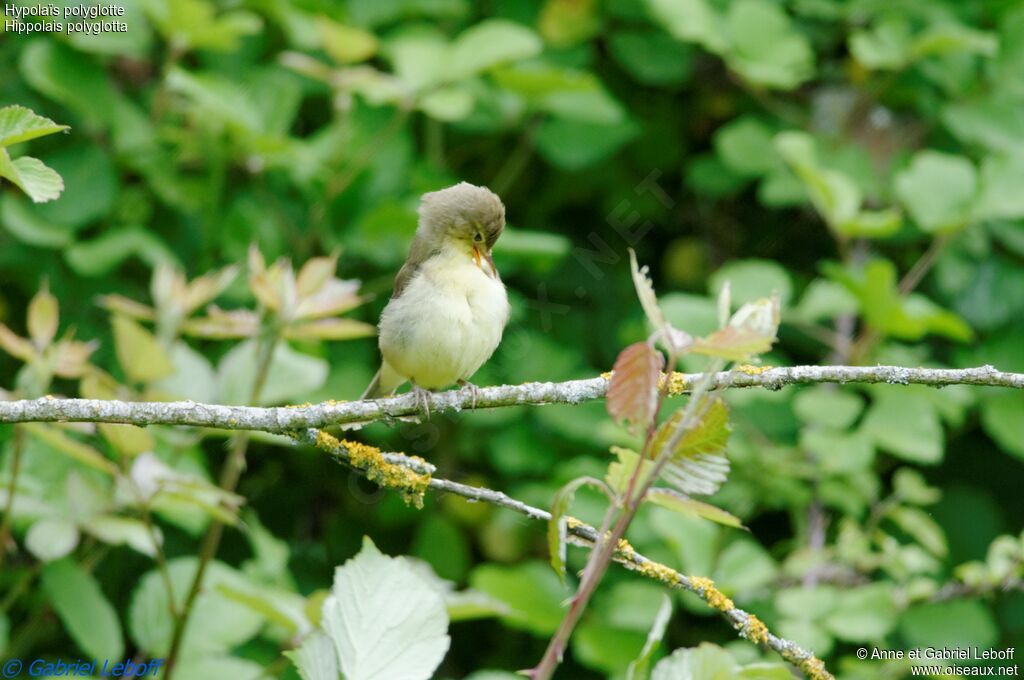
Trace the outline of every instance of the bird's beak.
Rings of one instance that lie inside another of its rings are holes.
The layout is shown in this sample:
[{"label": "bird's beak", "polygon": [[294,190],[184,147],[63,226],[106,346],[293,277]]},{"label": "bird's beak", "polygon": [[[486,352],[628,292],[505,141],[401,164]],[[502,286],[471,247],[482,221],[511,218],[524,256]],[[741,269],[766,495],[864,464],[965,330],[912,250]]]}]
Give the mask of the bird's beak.
[{"label": "bird's beak", "polygon": [[[497,275],[496,269],[491,253],[488,251],[482,251],[474,245],[473,247],[473,256],[476,264],[484,273],[493,278]],[[484,266],[483,262],[486,262],[488,266]]]}]

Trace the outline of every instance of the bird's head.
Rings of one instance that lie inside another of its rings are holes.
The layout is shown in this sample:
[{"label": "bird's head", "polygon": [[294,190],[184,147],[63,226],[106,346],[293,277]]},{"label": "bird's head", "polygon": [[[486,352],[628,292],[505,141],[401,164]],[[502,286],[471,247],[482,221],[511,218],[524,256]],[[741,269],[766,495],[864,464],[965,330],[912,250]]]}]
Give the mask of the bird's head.
[{"label": "bird's head", "polygon": [[423,195],[419,209],[419,230],[433,237],[439,245],[447,243],[472,256],[478,266],[491,276],[497,276],[491,256],[491,250],[503,231],[505,223],[505,208],[499,197],[487,188],[462,182],[450,187]]}]

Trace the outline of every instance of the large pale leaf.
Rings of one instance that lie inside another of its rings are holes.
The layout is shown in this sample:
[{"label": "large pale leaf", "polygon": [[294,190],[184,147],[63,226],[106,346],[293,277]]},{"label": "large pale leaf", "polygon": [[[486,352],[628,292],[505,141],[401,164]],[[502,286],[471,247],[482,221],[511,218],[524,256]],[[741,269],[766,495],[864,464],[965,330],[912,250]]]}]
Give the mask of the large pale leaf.
[{"label": "large pale leaf", "polygon": [[653,622],[640,655],[629,664],[626,674],[626,680],[646,680],[650,675],[650,664],[657,649],[663,638],[672,613],[672,601],[668,596],[663,594],[661,604]]},{"label": "large pale leaf", "polygon": [[695,339],[691,348],[692,352],[734,361],[743,361],[768,351],[776,340],[776,335],[780,320],[779,297],[774,296],[745,304],[735,313],[725,327],[705,337]]},{"label": "large pale leaf", "polygon": [[115,610],[103,593],[96,578],[69,558],[55,562],[51,562],[42,569],[41,579],[43,588],[68,633],[82,651],[93,657],[103,659],[115,659],[121,657],[124,650],[123,632]]},{"label": "large pale leaf", "polygon": [[295,664],[303,680],[339,680],[339,671],[337,654],[331,641],[324,633],[317,631],[307,637],[297,649],[284,653]]},{"label": "large pale leaf", "polygon": [[527,27],[509,20],[494,18],[476,24],[459,35],[451,45],[448,56],[448,78],[454,80],[469,76],[486,70],[503,63],[528,58],[539,54],[543,46],[540,37]]},{"label": "large pale leaf", "polygon": [[646,501],[684,515],[705,519],[728,526],[741,527],[741,521],[731,513],[706,503],[692,499],[671,489],[657,488],[651,488],[646,495]]},{"label": "large pale leaf", "polygon": [[4,177],[20,188],[36,203],[51,201],[57,198],[64,189],[64,182],[60,175],[37,158],[26,156],[11,160],[6,149],[0,148],[0,177]]},{"label": "large pale leaf", "polygon": [[116,352],[119,363],[129,379],[135,382],[151,382],[166,377],[174,372],[174,367],[165,349],[158,341],[155,336],[135,321],[119,315],[114,315],[112,319]]},{"label": "large pale leaf", "polygon": [[367,537],[360,553],[336,570],[331,595],[323,604],[322,625],[337,649],[340,666],[346,680],[372,680],[382,678],[401,678],[405,680],[428,680],[449,649],[448,620],[443,599],[417,572],[405,558],[384,556]]}]

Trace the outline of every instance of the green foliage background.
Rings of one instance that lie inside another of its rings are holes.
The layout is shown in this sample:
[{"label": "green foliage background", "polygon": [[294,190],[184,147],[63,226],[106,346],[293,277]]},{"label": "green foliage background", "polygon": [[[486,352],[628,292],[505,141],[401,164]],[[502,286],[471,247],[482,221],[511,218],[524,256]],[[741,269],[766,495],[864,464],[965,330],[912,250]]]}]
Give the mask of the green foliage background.
[{"label": "green foliage background", "polygon": [[[295,263],[340,250],[337,273],[374,298],[347,316],[374,323],[407,250],[419,194],[460,180],[489,185],[505,198],[510,228],[494,253],[513,301],[513,319],[500,350],[474,381],[481,385],[584,377],[608,370],[619,350],[647,333],[628,274],[627,246],[649,265],[671,323],[696,334],[715,326],[715,294],[728,279],[738,303],[777,291],[783,302],[782,338],[766,364],[843,363],[1024,368],[1024,11],[1015,0],[791,0],[533,0],[473,3],[466,0],[123,0],[129,32],[96,36],[0,34],[0,104],[24,105],[72,130],[18,146],[62,173],[67,189],[58,201],[35,205],[7,183],[0,197],[0,321],[24,337],[27,302],[45,281],[61,304],[61,331],[101,342],[91,360],[128,386],[109,388],[126,399],[155,393],[155,380],[131,372],[96,296],[116,293],[149,304],[153,266],[171,261],[192,277],[245,260],[248,245]],[[859,646],[1010,646],[1024,642],[1022,559],[1024,394],[992,389],[849,386],[731,393],[733,476],[711,501],[742,518],[750,534],[645,509],[629,535],[636,548],[687,573],[707,576],[777,633],[811,647],[843,678],[880,677],[882,663],[856,661]],[[246,579],[314,598],[368,534],[385,553],[421,556],[443,577],[490,595],[479,614],[452,626],[452,645],[438,677],[532,665],[559,619],[565,592],[547,565],[543,527],[513,514],[450,497],[429,497],[423,511],[377,491],[314,451],[257,439],[238,490],[246,500],[245,527],[226,533],[218,580]],[[81,495],[111,492],[63,443],[29,432],[14,519],[17,546],[1,573],[1,655],[160,654],[162,635],[145,616],[146,593],[161,588],[149,557],[90,527],[68,556],[45,566],[24,550],[27,532],[46,517],[74,515]],[[488,486],[544,507],[568,478],[604,474],[610,445],[630,443],[597,403],[439,416],[426,425],[372,426],[358,435],[385,448],[427,456],[443,475]],[[613,571],[574,638],[563,677],[615,677],[638,652],[659,604],[659,587]],[[202,614],[212,634],[189,652],[208,663],[187,677],[291,676],[280,654],[290,638],[239,603],[217,600]],[[270,402],[357,399],[378,361],[373,338],[324,343],[307,337],[290,343]],[[254,368],[233,342],[190,338],[191,352],[173,359],[177,378],[164,395],[243,402]],[[744,662],[760,657],[700,602],[683,596],[668,633],[669,648],[718,641]],[[224,438],[155,431],[153,450],[170,467],[215,478],[225,452]],[[155,516],[183,581],[208,515],[165,507]],[[0,356],[0,386],[25,394],[34,385],[16,358]],[[216,299],[225,310],[256,305],[242,275]],[[66,432],[128,466],[113,438]],[[580,491],[574,513],[594,520],[598,499]],[[45,391],[77,396],[78,379],[59,379]],[[10,482],[12,431],[6,427],[3,480]],[[113,514],[139,521],[127,503]]]}]

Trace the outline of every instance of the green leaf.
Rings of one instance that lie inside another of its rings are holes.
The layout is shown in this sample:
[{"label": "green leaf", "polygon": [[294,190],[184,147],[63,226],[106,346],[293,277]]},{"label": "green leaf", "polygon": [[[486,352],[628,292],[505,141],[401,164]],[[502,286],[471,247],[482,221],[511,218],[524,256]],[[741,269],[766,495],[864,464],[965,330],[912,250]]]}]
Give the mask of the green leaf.
[{"label": "green leaf", "polygon": [[926,398],[918,394],[891,389],[873,389],[873,401],[863,422],[863,431],[871,436],[879,447],[905,460],[921,463],[938,463],[944,455],[944,433],[933,404]]},{"label": "green leaf", "polygon": [[[92,516],[82,527],[85,532],[110,545],[127,545],[141,554],[151,557],[156,557],[158,545],[154,545],[153,536],[145,523],[140,520],[124,517],[109,515]],[[161,538],[159,528],[155,529],[158,544]]]},{"label": "green leaf", "polygon": [[785,90],[793,89],[814,75],[814,55],[809,40],[793,23],[780,6],[768,0],[736,0],[729,3],[725,19],[732,46],[725,58],[728,65],[745,79],[755,84]]},{"label": "green leaf", "polygon": [[818,161],[813,138],[806,133],[789,131],[778,134],[775,138],[775,147],[806,187],[812,203],[825,220],[833,229],[840,230],[841,226],[857,217],[863,196],[853,180],[841,172],[821,167]]},{"label": "green leaf", "polygon": [[982,601],[964,599],[914,605],[903,614],[900,624],[900,632],[907,646],[932,647],[936,648],[947,647],[955,648],[986,647],[996,644],[999,637],[999,630],[989,609]]},{"label": "green leaf", "polygon": [[966,158],[928,150],[916,153],[909,166],[898,174],[894,181],[895,193],[921,229],[929,233],[943,233],[957,230],[968,223],[977,190],[977,174],[971,162]]},{"label": "green leaf", "polygon": [[896,596],[891,585],[887,583],[876,583],[838,592],[835,605],[822,622],[825,627],[838,638],[848,642],[866,642],[882,640],[897,625],[898,613],[896,602]]},{"label": "green leaf", "polygon": [[1024,192],[1019,191],[1024,182],[1024,149],[1015,156],[987,156],[982,163],[981,170],[980,189],[975,210],[976,216],[981,219],[1010,218],[1024,217]]},{"label": "green leaf", "polygon": [[663,593],[660,606],[648,633],[644,646],[639,656],[630,663],[626,672],[626,680],[647,680],[650,675],[650,665],[653,660],[654,655],[664,636],[667,626],[672,614],[672,600]]},{"label": "green leaf", "polygon": [[509,611],[501,617],[505,623],[514,628],[523,629],[539,636],[548,636],[556,630],[563,616],[562,601],[572,593],[561,584],[558,578],[547,565],[539,561],[530,561],[521,564],[509,566],[485,564],[476,568],[469,579],[471,587],[487,594],[506,605]]},{"label": "green leaf", "polygon": [[674,40],[663,32],[655,30],[627,30],[619,29],[611,34],[609,45],[612,56],[620,66],[637,81],[643,84],[657,86],[668,86],[681,84],[690,77],[694,60],[694,53],[693,49]]},{"label": "green leaf", "polygon": [[855,314],[858,309],[857,300],[846,288],[836,282],[823,279],[814,279],[807,287],[794,312],[801,318],[808,321],[819,321],[825,319],[834,319],[845,314]]},{"label": "green leaf", "polygon": [[[711,495],[725,482],[729,467],[728,459],[723,455],[729,436],[728,410],[721,398],[714,398],[697,421],[687,424],[688,428],[668,454],[670,460],[664,467],[660,477],[685,494]],[[684,406],[677,411],[658,428],[650,447],[654,458],[660,456],[676,434],[686,410]]]},{"label": "green leaf", "polygon": [[725,124],[715,132],[713,143],[717,154],[730,169],[743,176],[752,177],[762,176],[770,172],[779,164],[773,143],[773,130],[758,118],[747,115],[735,119]]},{"label": "green leaf", "polygon": [[57,152],[47,155],[45,159],[63,179],[66,188],[60,200],[35,207],[36,211],[45,219],[67,225],[77,230],[93,222],[109,216],[115,207],[120,189],[117,169],[111,156],[97,145],[76,145],[63,148]]},{"label": "green leaf", "polygon": [[18,68],[25,81],[35,90],[92,120],[107,124],[113,122],[113,108],[110,103],[123,97],[114,88],[104,70],[90,57],[56,41],[38,40],[30,43],[22,50]]},{"label": "green leaf", "polygon": [[472,92],[462,87],[456,86],[448,86],[436,89],[422,96],[418,103],[419,108],[436,120],[447,122],[453,122],[462,120],[469,116],[472,112],[475,101]]},{"label": "green leaf", "polygon": [[25,546],[29,552],[42,561],[49,562],[63,558],[74,550],[79,541],[79,531],[71,521],[61,518],[49,518],[33,523],[25,537]]},{"label": "green leaf", "polygon": [[860,431],[852,433],[837,431],[821,427],[803,428],[800,435],[800,447],[813,454],[825,472],[848,473],[869,469],[875,458],[875,446],[871,437]]},{"label": "green leaf", "polygon": [[878,20],[870,29],[851,32],[848,40],[850,51],[860,64],[870,69],[881,70],[895,70],[904,66],[909,58],[911,38],[910,27],[907,21],[902,18],[889,17]]},{"label": "green leaf", "polygon": [[712,578],[725,593],[751,593],[767,586],[777,578],[779,573],[779,566],[764,547],[755,541],[739,534],[718,556]]},{"label": "green leaf", "polygon": [[916,507],[898,506],[890,509],[885,516],[923,547],[938,558],[945,558],[948,554],[948,548],[945,535],[941,526],[926,512]]},{"label": "green leaf", "polygon": [[[632,477],[637,466],[641,461],[639,454],[632,450],[622,447],[614,446],[610,449],[618,459],[609,464],[605,477],[605,481],[610,489],[618,496],[623,496],[628,488],[629,482]],[[641,482],[645,479],[653,465],[653,460],[642,460],[643,469],[637,481]]]},{"label": "green leaf", "polygon": [[[295,351],[286,343],[279,343],[275,349],[267,377],[257,403],[262,404],[280,403],[295,399],[319,389],[324,383],[328,374],[327,361]],[[250,404],[256,372],[257,352],[257,341],[249,340],[235,346],[222,358],[218,367],[218,380],[221,391],[221,400],[230,404]]]},{"label": "green leaf", "polygon": [[149,230],[139,227],[124,227],[109,230],[90,240],[78,241],[65,250],[65,258],[69,266],[79,275],[89,277],[105,275],[131,257],[135,256],[151,267],[155,267],[158,263],[176,259],[174,254],[161,239]]},{"label": "green leaf", "polygon": [[47,118],[39,115],[24,106],[11,105],[0,108],[0,147],[6,147],[58,132],[70,129],[68,125],[60,125]]},{"label": "green leaf", "polygon": [[29,302],[27,314],[27,323],[29,335],[36,347],[41,348],[48,346],[56,335],[59,321],[59,304],[56,297],[50,292],[48,286],[44,283],[43,287],[37,292]]},{"label": "green leaf", "polygon": [[[182,644],[182,658],[221,654],[251,639],[265,624],[264,617],[249,607],[225,597],[220,591],[220,586],[225,585],[244,591],[249,583],[237,571],[220,562],[213,561],[208,564],[203,582],[203,588],[195,601]],[[169,615],[169,597],[164,577],[156,568],[142,575],[133,592],[128,610],[128,624],[132,639],[140,649],[154,656],[165,656],[169,650],[174,622]],[[175,604],[180,612],[197,568],[197,559],[193,557],[181,557],[169,561],[167,566]]]},{"label": "green leaf", "polygon": [[709,293],[717,298],[726,283],[730,283],[731,297],[734,303],[742,304],[756,301],[769,295],[777,295],[781,306],[786,306],[792,295],[792,286],[790,274],[786,269],[774,261],[757,259],[732,260],[711,274],[709,282]]},{"label": "green leaf", "polygon": [[364,61],[375,55],[379,46],[378,40],[374,34],[357,27],[350,26],[333,21],[325,16],[321,15],[316,18],[316,26],[322,47],[334,61],[341,64],[350,64]]},{"label": "green leaf", "polygon": [[796,414],[804,423],[839,429],[847,428],[853,424],[864,408],[864,402],[858,395],[834,386],[813,386],[800,390],[794,398],[793,406]]},{"label": "green leaf", "polygon": [[67,245],[73,241],[73,230],[64,225],[53,223],[43,218],[24,200],[16,194],[9,194],[0,198],[0,224],[19,241],[33,246],[45,248],[60,248]]},{"label": "green leaf", "polygon": [[715,506],[692,499],[671,489],[653,488],[646,493],[645,501],[652,503],[683,515],[700,518],[724,525],[738,528],[742,527],[741,521],[730,513]]},{"label": "green leaf", "polygon": [[336,569],[331,594],[323,605],[322,626],[334,644],[345,680],[370,680],[387,677],[428,680],[449,649],[448,620],[443,599],[405,558],[384,556],[367,537],[359,554]]},{"label": "green leaf", "polygon": [[124,651],[123,633],[115,610],[103,593],[95,577],[84,570],[70,558],[46,564],[41,573],[41,582],[50,602],[68,633],[82,651],[97,659],[115,659],[121,657]]},{"label": "green leaf", "polygon": [[284,652],[285,656],[292,660],[298,670],[302,680],[338,680],[340,671],[336,652],[330,638],[319,630],[308,636],[297,649]]},{"label": "green leaf", "polygon": [[646,0],[647,7],[654,19],[662,25],[670,34],[678,39],[689,42],[695,42],[705,47],[708,51],[720,54],[729,49],[730,41],[726,34],[723,19],[707,0]]},{"label": "green leaf", "polygon": [[[537,133],[538,150],[543,157],[558,168],[570,171],[579,170],[596,164],[612,155],[639,133],[638,127],[630,121],[613,124],[601,124],[576,120],[569,120],[563,117],[554,116],[542,121]],[[586,111],[587,103],[572,102],[576,105],[582,105]],[[563,114],[567,107],[563,106]]]},{"label": "green leaf", "polygon": [[113,328],[116,352],[119,364],[130,381],[142,383],[152,382],[168,376],[175,371],[166,351],[153,334],[131,319],[115,314],[111,321]]},{"label": "green leaf", "polygon": [[565,584],[565,569],[567,542],[567,514],[577,490],[583,486],[590,486],[607,491],[605,484],[600,480],[590,477],[581,477],[572,480],[561,487],[556,493],[552,502],[551,511],[551,517],[547,525],[547,538],[550,564],[563,584]]},{"label": "green leaf", "polygon": [[735,660],[729,652],[711,643],[702,643],[696,648],[682,648],[675,650],[670,656],[663,658],[655,667],[650,680],[731,680],[736,678],[737,665]]},{"label": "green leaf", "polygon": [[12,161],[5,149],[0,148],[0,177],[5,178],[17,186],[29,196],[33,202],[40,203],[54,200],[59,197],[64,189],[64,181],[58,173],[38,159],[26,155]]},{"label": "green leaf", "polygon": [[689,349],[693,353],[716,357],[732,361],[745,361],[770,350],[775,341],[780,319],[779,298],[776,296],[745,303],[734,313],[725,327],[703,338],[696,338]]},{"label": "green leaf", "polygon": [[990,393],[987,393],[981,403],[981,421],[986,433],[1005,451],[1019,458],[1024,458],[1024,394],[1013,390],[994,390]]},{"label": "green leaf", "polygon": [[533,31],[520,24],[505,19],[491,18],[477,23],[459,35],[451,45],[448,57],[447,78],[456,80],[474,75],[508,62],[525,59],[539,54],[542,48],[541,38]]}]

